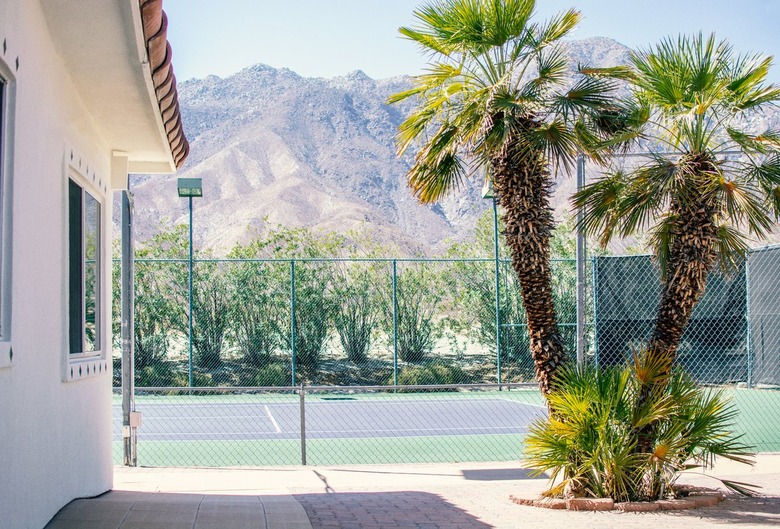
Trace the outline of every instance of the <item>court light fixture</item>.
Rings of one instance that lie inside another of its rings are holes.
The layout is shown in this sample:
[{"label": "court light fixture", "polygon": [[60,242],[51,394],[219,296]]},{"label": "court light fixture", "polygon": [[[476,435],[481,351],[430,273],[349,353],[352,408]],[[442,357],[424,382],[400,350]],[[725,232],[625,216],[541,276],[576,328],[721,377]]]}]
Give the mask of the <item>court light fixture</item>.
[{"label": "court light fixture", "polygon": [[178,197],[203,197],[202,186],[202,178],[178,178]]}]

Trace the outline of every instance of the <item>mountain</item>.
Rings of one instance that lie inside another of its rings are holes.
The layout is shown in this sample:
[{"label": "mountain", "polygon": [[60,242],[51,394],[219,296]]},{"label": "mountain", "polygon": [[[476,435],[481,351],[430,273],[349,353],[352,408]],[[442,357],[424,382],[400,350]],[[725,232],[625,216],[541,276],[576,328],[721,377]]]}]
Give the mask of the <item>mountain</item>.
[{"label": "mountain", "polygon": [[[404,253],[434,255],[444,249],[450,240],[466,240],[472,236],[476,219],[492,204],[481,198],[481,178],[470,180],[465,188],[433,206],[420,205],[406,186],[405,176],[412,161],[412,154],[397,158],[394,141],[396,130],[413,105],[408,102],[388,107],[386,97],[410,86],[411,77],[373,80],[360,71],[331,79],[302,77],[291,71],[257,64],[225,79],[214,76],[179,83],[179,104],[192,153],[177,176],[203,178],[204,197],[194,199],[194,234],[199,247],[211,247],[216,255],[224,255],[237,241],[243,241],[266,225],[306,226],[329,231],[370,230],[378,240],[397,244]],[[145,240],[163,224],[188,222],[186,201],[177,197],[175,177],[132,175],[131,186],[135,196],[136,239]],[[568,51],[574,65],[606,66],[626,63],[629,49],[605,37],[568,42]],[[574,188],[574,179],[561,175],[552,203],[559,218],[568,208],[568,199]]]}]

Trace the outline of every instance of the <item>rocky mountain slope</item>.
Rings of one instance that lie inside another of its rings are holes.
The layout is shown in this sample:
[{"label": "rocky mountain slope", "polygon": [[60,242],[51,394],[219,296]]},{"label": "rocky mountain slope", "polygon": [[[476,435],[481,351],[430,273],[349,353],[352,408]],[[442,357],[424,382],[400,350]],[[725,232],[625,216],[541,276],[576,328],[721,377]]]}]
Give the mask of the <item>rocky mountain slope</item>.
[{"label": "rocky mountain slope", "polygon": [[[386,106],[386,97],[409,86],[410,77],[373,80],[360,71],[332,79],[304,78],[291,71],[257,64],[225,79],[214,76],[179,83],[181,112],[191,147],[190,157],[178,176],[203,178],[204,197],[194,200],[194,230],[198,246],[211,247],[218,256],[266,225],[307,226],[329,231],[371,230],[377,239],[399,245],[405,253],[437,254],[451,240],[466,240],[472,236],[476,218],[491,204],[481,198],[479,177],[469,182],[466,188],[433,206],[420,206],[406,187],[405,178],[412,156],[396,157],[394,138],[398,126],[412,106],[408,104]],[[177,198],[175,177],[135,175],[130,180],[136,203],[136,233],[139,241],[147,238],[162,225],[187,222],[186,199]],[[569,42],[569,53],[573,63],[603,66],[626,63],[629,49],[605,37]],[[558,217],[569,208],[567,200],[574,188],[573,179],[561,174],[553,203]]]}]

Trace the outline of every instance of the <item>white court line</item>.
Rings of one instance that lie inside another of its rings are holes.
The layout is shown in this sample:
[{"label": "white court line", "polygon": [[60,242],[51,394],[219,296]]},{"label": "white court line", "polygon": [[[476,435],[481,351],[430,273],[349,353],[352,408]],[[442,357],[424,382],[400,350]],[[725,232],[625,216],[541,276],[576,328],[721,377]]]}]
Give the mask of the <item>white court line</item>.
[{"label": "white court line", "polygon": [[270,420],[275,429],[277,434],[283,433],[282,432],[277,422],[271,413],[269,408],[268,405],[264,405],[264,409],[266,414]]},{"label": "white court line", "polygon": [[500,400],[522,405],[527,406],[537,407],[542,409],[547,410],[547,407],[542,405],[531,403],[518,401],[513,399],[509,399],[504,397],[497,397],[498,400]]}]

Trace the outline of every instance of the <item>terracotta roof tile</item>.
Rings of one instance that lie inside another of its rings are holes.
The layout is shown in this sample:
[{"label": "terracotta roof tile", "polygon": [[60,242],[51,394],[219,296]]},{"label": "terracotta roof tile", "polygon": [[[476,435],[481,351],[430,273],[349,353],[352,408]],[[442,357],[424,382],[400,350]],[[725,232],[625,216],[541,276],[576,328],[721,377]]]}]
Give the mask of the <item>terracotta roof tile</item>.
[{"label": "terracotta roof tile", "polygon": [[176,80],[171,62],[172,52],[171,47],[167,40],[167,17],[162,8],[162,0],[139,0],[143,24],[143,28],[156,96],[174,161],[177,168],[181,167],[189,153],[189,145],[182,126],[176,86]]}]

